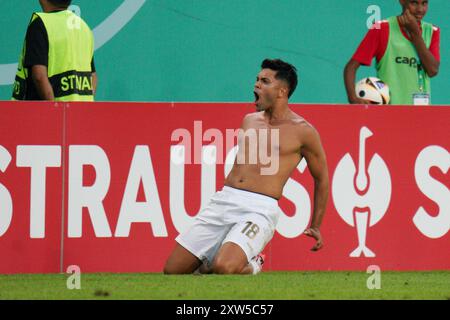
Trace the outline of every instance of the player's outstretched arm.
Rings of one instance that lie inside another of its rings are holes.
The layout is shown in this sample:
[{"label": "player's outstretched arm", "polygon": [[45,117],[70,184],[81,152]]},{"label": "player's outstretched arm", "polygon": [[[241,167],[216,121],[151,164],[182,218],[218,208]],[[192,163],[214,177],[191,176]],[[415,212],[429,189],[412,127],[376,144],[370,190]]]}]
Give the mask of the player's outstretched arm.
[{"label": "player's outstretched arm", "polygon": [[308,167],[314,180],[314,204],[312,221],[309,229],[305,230],[305,235],[312,237],[317,241],[312,250],[317,251],[323,247],[323,240],[320,232],[320,228],[325,214],[328,197],[329,187],[328,169],[327,165],[326,156],[318,133],[314,127],[307,125],[309,126],[305,126],[303,137],[304,137],[301,152],[308,164]]}]

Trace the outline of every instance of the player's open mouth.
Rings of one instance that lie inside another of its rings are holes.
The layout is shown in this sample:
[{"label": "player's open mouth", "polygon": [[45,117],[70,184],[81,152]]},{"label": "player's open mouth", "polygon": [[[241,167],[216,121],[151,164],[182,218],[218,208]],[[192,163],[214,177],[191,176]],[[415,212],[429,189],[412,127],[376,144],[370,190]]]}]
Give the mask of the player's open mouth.
[{"label": "player's open mouth", "polygon": [[259,99],[259,94],[255,92],[254,93],[255,98],[254,102],[257,102]]}]

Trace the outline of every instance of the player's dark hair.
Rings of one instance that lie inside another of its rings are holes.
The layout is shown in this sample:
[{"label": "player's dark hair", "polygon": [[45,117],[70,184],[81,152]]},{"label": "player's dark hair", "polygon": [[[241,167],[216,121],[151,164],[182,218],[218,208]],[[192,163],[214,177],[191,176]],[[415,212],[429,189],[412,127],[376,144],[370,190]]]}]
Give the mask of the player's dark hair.
[{"label": "player's dark hair", "polygon": [[56,6],[66,7],[70,6],[70,5],[72,1],[73,0],[48,0],[50,3]]},{"label": "player's dark hair", "polygon": [[279,80],[283,80],[287,82],[289,87],[289,92],[288,97],[291,97],[295,90],[297,86],[298,80],[297,73],[297,69],[292,65],[279,59],[266,59],[262,62],[261,69],[270,69],[277,72],[275,78]]}]

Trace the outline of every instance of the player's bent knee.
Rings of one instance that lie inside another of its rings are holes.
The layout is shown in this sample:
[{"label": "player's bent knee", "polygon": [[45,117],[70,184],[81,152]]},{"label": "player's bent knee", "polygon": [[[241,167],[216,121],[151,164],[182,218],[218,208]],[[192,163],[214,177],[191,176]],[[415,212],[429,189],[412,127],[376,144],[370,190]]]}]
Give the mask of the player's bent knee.
[{"label": "player's bent knee", "polygon": [[163,273],[166,275],[173,275],[182,274],[186,274],[189,273],[182,270],[179,268],[166,265],[163,270]]},{"label": "player's bent knee", "polygon": [[198,261],[181,261],[177,259],[170,259],[169,257],[169,259],[166,263],[163,269],[163,273],[167,275],[172,275],[191,274],[199,267],[201,263]]},{"label": "player's bent knee", "polygon": [[166,261],[165,265],[163,269],[163,273],[168,275],[185,274],[190,274],[194,272],[201,264],[201,262],[198,258],[181,246],[177,245],[174,250]]},{"label": "player's bent knee", "polygon": [[174,264],[169,261],[167,261],[164,267],[163,272],[166,275],[171,275],[184,274],[189,273],[187,272],[178,266]]},{"label": "player's bent knee", "polygon": [[176,270],[166,263],[165,267],[164,265],[163,273],[166,275],[176,274]]},{"label": "player's bent knee", "polygon": [[213,269],[213,273],[218,274],[239,274],[242,270],[244,266],[242,266],[237,264],[233,261],[219,261],[221,260],[214,262]]}]

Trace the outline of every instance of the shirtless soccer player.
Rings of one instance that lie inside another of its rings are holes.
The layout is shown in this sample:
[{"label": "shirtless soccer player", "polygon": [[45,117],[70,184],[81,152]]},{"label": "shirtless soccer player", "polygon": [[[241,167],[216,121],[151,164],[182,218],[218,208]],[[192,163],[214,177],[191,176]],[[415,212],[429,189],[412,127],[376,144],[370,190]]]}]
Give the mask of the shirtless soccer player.
[{"label": "shirtless soccer player", "polygon": [[[164,274],[189,274],[195,272],[223,274],[255,274],[261,271],[263,260],[261,253],[268,242],[272,239],[280,213],[277,200],[281,198],[284,185],[303,157],[306,159],[310,171],[314,179],[314,196],[313,215],[310,227],[305,231],[305,235],[312,237],[317,241],[311,250],[316,251],[322,248],[323,242],[319,229],[321,225],[327,203],[329,182],[326,158],[318,133],[312,125],[291,110],[288,105],[288,100],[297,86],[297,75],[295,67],[283,61],[266,59],[263,62],[254,87],[255,101],[257,112],[246,115],[243,120],[238,141],[239,149],[233,168],[225,181],[223,189],[214,195],[207,206],[198,214],[190,228],[176,238],[176,246],[168,259],[164,268]],[[259,153],[261,148],[270,149],[272,155],[277,155],[270,165],[259,157],[253,157],[255,148]],[[257,139],[251,139],[253,132]]]}]

